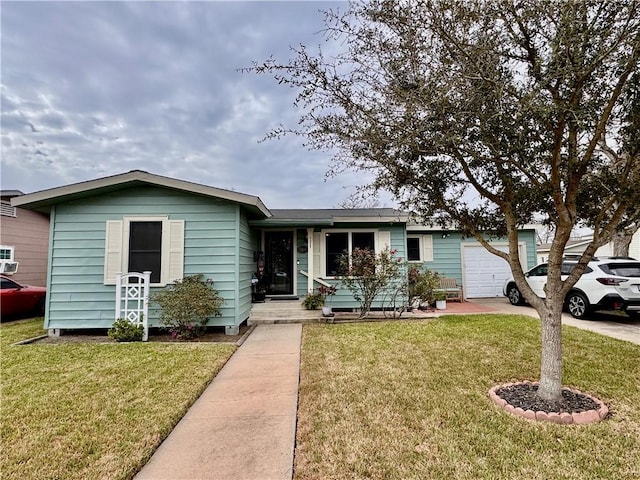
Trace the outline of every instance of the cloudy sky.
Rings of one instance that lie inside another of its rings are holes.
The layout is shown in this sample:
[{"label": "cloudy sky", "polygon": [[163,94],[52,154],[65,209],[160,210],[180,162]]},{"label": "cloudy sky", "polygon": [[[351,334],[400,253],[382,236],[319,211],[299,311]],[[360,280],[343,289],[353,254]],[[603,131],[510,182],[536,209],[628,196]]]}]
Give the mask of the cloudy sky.
[{"label": "cloudy sky", "polygon": [[322,34],[323,17],[319,10],[338,7],[342,12],[348,4],[337,2],[1,2],[1,27],[2,189],[18,189],[26,193],[137,169],[259,196],[271,208],[332,208],[349,195],[362,176],[354,174],[324,181],[330,154],[308,151],[296,137],[258,142],[280,123],[295,127],[299,114],[291,107],[295,92],[276,83],[271,77],[242,73],[237,70],[272,56],[284,62],[290,58],[290,46],[300,45],[330,47]]}]

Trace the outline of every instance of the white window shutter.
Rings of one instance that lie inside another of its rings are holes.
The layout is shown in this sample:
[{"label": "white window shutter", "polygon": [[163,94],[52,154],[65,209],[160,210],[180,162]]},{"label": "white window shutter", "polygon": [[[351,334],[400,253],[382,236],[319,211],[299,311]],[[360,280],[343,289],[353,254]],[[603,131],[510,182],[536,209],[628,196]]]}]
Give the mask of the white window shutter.
[{"label": "white window shutter", "polygon": [[115,220],[106,221],[105,243],[104,274],[104,285],[116,285],[116,274],[122,272],[122,254],[123,232],[123,221]]},{"label": "white window shutter", "polygon": [[319,232],[314,232],[313,235],[313,272],[311,272],[314,278],[320,278],[322,270],[323,259],[321,255],[321,243],[324,236]]},{"label": "white window shutter", "polygon": [[167,240],[167,254],[166,283],[170,283],[176,280],[183,278],[184,274],[184,220],[171,220],[168,222],[169,230],[166,240]]},{"label": "white window shutter", "polygon": [[433,261],[433,239],[432,235],[425,235],[427,234],[421,236],[422,257],[421,259],[423,262],[428,261]]},{"label": "white window shutter", "polygon": [[385,248],[387,249],[391,249],[391,232],[387,231],[379,231],[377,237],[376,251],[379,255]]}]

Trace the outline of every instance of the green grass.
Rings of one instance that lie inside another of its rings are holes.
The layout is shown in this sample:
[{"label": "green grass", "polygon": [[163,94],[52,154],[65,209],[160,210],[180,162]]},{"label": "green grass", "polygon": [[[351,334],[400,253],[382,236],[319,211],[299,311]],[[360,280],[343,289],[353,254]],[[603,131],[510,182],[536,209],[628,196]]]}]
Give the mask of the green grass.
[{"label": "green grass", "polygon": [[122,479],[131,478],[143,465],[235,350],[234,345],[205,343],[60,344],[14,346],[14,342],[42,334],[42,318],[30,321],[2,325],[0,329],[1,381],[0,471],[3,479]]},{"label": "green grass", "polygon": [[602,399],[611,409],[611,418],[597,424],[564,426],[533,422],[506,414],[489,400],[487,393],[492,386],[505,382],[539,378],[540,333],[539,322],[528,317],[502,315],[450,316],[431,322],[400,322],[304,326],[296,455],[295,478],[300,479],[623,479],[640,479],[640,346],[569,327],[564,330],[565,383]]}]

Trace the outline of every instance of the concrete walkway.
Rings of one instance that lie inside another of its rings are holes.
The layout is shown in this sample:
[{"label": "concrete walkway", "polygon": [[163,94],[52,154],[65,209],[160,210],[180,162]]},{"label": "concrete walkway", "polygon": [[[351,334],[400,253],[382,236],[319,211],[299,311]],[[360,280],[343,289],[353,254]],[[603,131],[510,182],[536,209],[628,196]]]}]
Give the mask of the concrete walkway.
[{"label": "concrete walkway", "polygon": [[245,342],[235,353],[135,478],[139,479],[192,479],[277,480],[292,479],[298,392],[302,324],[297,324],[258,325]]}]

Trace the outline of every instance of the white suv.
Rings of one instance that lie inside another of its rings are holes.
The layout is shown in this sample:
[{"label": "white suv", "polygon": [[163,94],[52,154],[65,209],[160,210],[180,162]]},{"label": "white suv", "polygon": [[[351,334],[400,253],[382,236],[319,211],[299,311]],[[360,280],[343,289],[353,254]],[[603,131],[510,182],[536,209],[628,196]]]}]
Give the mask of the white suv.
[{"label": "white suv", "polygon": [[[640,318],[640,261],[627,257],[594,257],[588,264],[583,274],[572,288],[565,298],[565,308],[576,318],[584,318],[594,310],[620,310],[625,312],[632,318]],[[546,283],[548,265],[544,263],[537,266],[525,273],[526,280],[534,292],[541,298],[545,297],[544,287]],[[511,277],[505,283],[503,292],[512,305],[521,305],[526,301]],[[564,280],[578,262],[576,258],[566,258],[562,265],[562,279]]]}]

